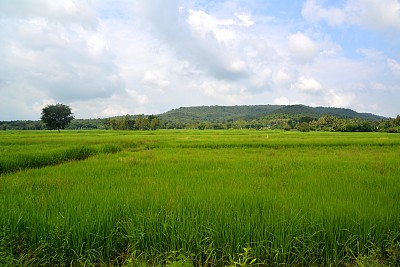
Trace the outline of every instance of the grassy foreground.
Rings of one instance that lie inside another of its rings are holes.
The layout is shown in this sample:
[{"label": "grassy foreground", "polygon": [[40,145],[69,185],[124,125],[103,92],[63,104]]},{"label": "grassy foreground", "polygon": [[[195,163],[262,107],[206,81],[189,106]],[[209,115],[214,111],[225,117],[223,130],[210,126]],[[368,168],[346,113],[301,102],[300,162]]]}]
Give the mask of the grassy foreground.
[{"label": "grassy foreground", "polygon": [[400,135],[376,133],[311,133],[259,131],[157,131],[153,132],[75,131],[61,133],[41,131],[37,132],[0,132],[0,266],[77,266],[81,265],[150,266],[157,265],[180,266],[247,266],[252,265],[275,266],[400,266]]}]

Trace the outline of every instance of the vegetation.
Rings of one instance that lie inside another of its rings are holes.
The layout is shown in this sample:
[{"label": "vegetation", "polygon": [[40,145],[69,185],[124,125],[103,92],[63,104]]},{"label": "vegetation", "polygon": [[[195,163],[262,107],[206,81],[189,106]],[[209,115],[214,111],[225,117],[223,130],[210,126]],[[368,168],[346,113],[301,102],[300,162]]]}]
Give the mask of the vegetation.
[{"label": "vegetation", "polygon": [[242,120],[250,120],[257,119],[275,111],[283,107],[279,105],[255,105],[253,106],[210,106],[188,107],[182,107],[178,109],[174,109],[165,113],[160,114],[160,118],[164,121],[169,121],[173,123],[180,123],[189,124],[196,121],[219,122],[233,121]]},{"label": "vegetation", "polygon": [[160,121],[158,117],[159,116],[149,115],[151,116],[140,115],[134,116],[127,115],[120,117],[110,118],[106,120],[106,128],[108,129],[110,128],[114,130],[155,130],[159,127]]},{"label": "vegetation", "polygon": [[59,104],[53,105],[48,105],[44,108],[42,110],[41,116],[41,120],[45,123],[48,129],[52,130],[57,129],[60,133],[60,129],[64,129],[74,118],[72,115],[72,112],[70,107],[66,105],[58,103]]},{"label": "vegetation", "polygon": [[40,121],[24,120],[19,120],[15,121],[0,121],[0,130],[40,130],[45,129],[45,125]]},{"label": "vegetation", "polygon": [[318,107],[314,108],[303,105],[256,105],[252,106],[212,106],[190,107],[182,107],[178,109],[174,109],[165,113],[160,114],[160,118],[165,121],[189,123],[195,121],[221,122],[242,120],[249,121],[266,117],[271,118],[289,118],[295,116],[301,116],[305,117],[318,118],[324,115],[331,115],[340,118],[354,118],[372,120],[384,119],[384,117],[366,113],[358,113],[349,109],[338,108]]},{"label": "vegetation", "polygon": [[[354,133],[266,131],[159,131],[63,131],[60,135],[47,131],[0,132],[0,166],[13,160],[16,166],[30,160],[33,164],[20,169],[14,167],[0,177],[0,266],[74,266],[78,265],[117,266],[250,266],[255,265],[278,266],[400,266],[400,196],[398,156],[400,152],[400,136],[386,133]],[[63,162],[43,164],[35,158],[66,153],[78,147],[84,148],[83,157],[72,157]]]},{"label": "vegetation", "polygon": [[[292,130],[295,129],[302,131],[329,131],[356,132],[387,131],[392,128],[391,132],[396,132],[397,128],[392,126],[392,121],[380,116],[367,113],[358,113],[349,109],[338,108],[316,107],[315,108],[302,105],[292,105],[288,106],[274,105],[262,105],[258,106],[232,106],[228,107],[220,106],[214,106],[190,107],[175,109],[160,115],[162,128],[171,129],[181,128],[196,129],[272,129]],[[336,127],[331,127],[333,123]]]},{"label": "vegetation", "polygon": [[[77,119],[65,127],[70,130],[93,129],[134,130],[179,129],[251,129],[259,130],[264,129],[296,130],[304,131],[363,132],[388,132],[395,133],[400,132],[400,118],[390,119],[367,113],[358,113],[349,109],[318,107],[314,108],[302,105],[281,106],[277,105],[261,105],[257,106],[233,106],[227,107],[221,106],[180,108],[158,115],[130,115],[101,119]],[[24,121],[14,121],[12,122],[0,122],[0,129],[7,130],[32,130],[44,129],[44,125],[40,122]]]}]

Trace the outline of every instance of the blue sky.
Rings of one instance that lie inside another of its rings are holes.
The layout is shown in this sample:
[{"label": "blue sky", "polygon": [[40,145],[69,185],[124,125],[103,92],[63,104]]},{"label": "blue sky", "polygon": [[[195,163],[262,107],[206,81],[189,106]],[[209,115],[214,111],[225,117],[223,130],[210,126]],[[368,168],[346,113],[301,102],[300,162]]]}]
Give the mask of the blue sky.
[{"label": "blue sky", "polygon": [[161,0],[132,1],[128,0],[66,0],[62,1],[44,0],[16,0],[12,1],[0,1],[0,98],[0,120],[39,119],[41,110],[47,104],[62,103],[70,105],[76,118],[94,118],[130,114],[156,114],[183,106],[214,105],[294,104],[341,107],[393,117],[400,113],[400,0],[297,0],[293,1],[273,0],[233,0],[229,1]]}]

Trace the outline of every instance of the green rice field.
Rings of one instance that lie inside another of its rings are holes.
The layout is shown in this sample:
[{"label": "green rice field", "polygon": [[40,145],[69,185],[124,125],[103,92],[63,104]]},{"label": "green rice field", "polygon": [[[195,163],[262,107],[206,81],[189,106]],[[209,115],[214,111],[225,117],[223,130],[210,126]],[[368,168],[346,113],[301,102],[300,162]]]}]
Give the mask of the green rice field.
[{"label": "green rice field", "polygon": [[64,131],[60,133],[49,131],[0,131],[0,266],[400,266],[400,135],[381,133],[348,133],[230,130],[220,131],[159,130],[155,131]]}]

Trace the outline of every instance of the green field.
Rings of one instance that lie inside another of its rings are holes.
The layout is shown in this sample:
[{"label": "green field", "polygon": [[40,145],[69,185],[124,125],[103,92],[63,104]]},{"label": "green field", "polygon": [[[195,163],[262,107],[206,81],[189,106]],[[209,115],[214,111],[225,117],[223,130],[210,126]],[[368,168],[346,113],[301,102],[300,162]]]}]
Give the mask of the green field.
[{"label": "green field", "polygon": [[165,266],[282,266],[400,266],[400,135],[379,133],[353,133],[257,131],[160,131],[68,131],[60,132],[42,131],[0,132],[0,266]]}]

